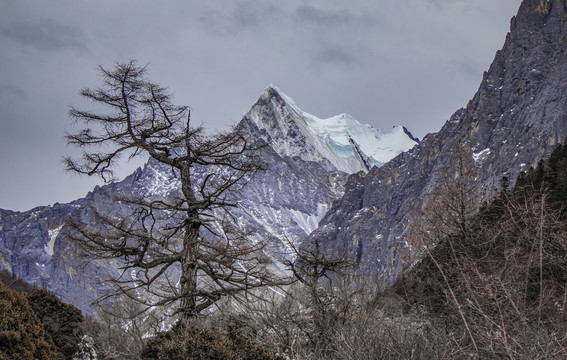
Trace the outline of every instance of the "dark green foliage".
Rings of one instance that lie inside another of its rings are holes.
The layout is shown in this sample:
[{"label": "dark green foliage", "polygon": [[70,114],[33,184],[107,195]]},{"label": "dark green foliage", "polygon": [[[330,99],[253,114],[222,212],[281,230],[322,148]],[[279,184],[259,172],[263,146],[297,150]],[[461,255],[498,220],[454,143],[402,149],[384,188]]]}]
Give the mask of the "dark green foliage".
[{"label": "dark green foliage", "polygon": [[8,288],[20,292],[29,292],[36,288],[36,287],[18,278],[9,272],[5,270],[0,270],[0,281]]},{"label": "dark green foliage", "polygon": [[82,336],[81,323],[83,319],[81,312],[73,306],[62,302],[54,295],[47,291],[38,289],[3,271],[1,279],[9,281],[10,286],[28,293],[23,293],[9,289],[0,280],[0,360],[7,359],[50,359],[59,360],[72,359],[73,354],[78,350],[78,345]]},{"label": "dark green foliage", "polygon": [[51,359],[52,351],[50,346],[45,337],[45,332],[42,325],[36,316],[28,302],[25,295],[6,288],[2,282],[0,282],[0,360],[17,359]]},{"label": "dark green foliage", "polygon": [[520,175],[515,186],[521,188],[529,187],[535,189],[539,189],[546,188],[549,192],[551,205],[557,208],[565,207],[567,203],[567,144],[563,145],[559,144],[549,157],[545,160],[540,161],[535,169],[530,168],[527,173]]},{"label": "dark green foliage", "polygon": [[80,311],[72,305],[64,303],[51,293],[45,290],[35,289],[27,294],[28,301],[39,320],[43,323],[48,341],[53,344],[54,352],[53,359],[72,359],[73,354],[78,350],[78,346],[83,334],[81,328],[83,317]]},{"label": "dark green foliage", "polygon": [[281,358],[271,354],[260,345],[256,343],[245,335],[246,331],[240,332],[238,327],[231,328],[227,331],[196,326],[187,327],[179,325],[167,332],[161,333],[153,339],[148,342],[141,354],[141,359],[154,360],[204,360],[208,359],[261,360],[265,360],[280,359]]}]

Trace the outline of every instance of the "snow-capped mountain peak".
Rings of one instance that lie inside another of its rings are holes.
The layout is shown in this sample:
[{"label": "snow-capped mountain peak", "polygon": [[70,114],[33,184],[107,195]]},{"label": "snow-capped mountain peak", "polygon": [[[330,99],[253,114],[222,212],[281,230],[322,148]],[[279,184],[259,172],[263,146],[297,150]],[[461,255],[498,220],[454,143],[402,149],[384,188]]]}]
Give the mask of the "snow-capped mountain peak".
[{"label": "snow-capped mountain peak", "polygon": [[[315,116],[300,109],[292,98],[288,96],[274,85],[270,84],[264,91],[257,102],[245,116],[251,119],[265,135],[266,139],[281,156],[299,156],[306,161],[326,161],[335,169],[349,173],[353,173],[362,170],[366,172],[373,166],[380,166],[400,153],[408,150],[416,144],[416,140],[409,136],[402,126],[395,126],[391,131],[387,132],[375,128],[370,125],[362,124],[351,116],[344,113],[325,119]],[[271,111],[270,116],[266,116],[266,111]],[[271,110],[265,107],[269,103]]]}]

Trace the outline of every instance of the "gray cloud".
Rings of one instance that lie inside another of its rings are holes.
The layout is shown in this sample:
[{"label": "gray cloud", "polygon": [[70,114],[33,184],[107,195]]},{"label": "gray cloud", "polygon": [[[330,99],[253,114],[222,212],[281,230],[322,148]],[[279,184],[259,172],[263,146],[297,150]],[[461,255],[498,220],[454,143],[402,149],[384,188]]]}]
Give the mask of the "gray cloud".
[{"label": "gray cloud", "polygon": [[19,87],[9,84],[0,84],[0,95],[5,96],[18,97],[16,98],[24,99],[28,98],[28,95],[24,90]]},{"label": "gray cloud", "polygon": [[328,26],[338,25],[359,24],[367,22],[369,19],[363,16],[356,16],[354,15],[346,9],[336,10],[330,10],[318,8],[310,5],[299,5],[295,11],[295,15],[298,20],[302,22],[312,23],[318,25],[330,25]]},{"label": "gray cloud", "polygon": [[52,19],[45,19],[35,24],[20,23],[0,28],[0,34],[4,35],[12,40],[31,47],[41,51],[54,52],[64,50],[73,50],[81,52],[87,51],[83,34],[80,29],[62,24]]},{"label": "gray cloud", "polygon": [[454,67],[460,72],[470,77],[479,78],[479,74],[483,74],[482,73],[484,69],[484,65],[479,63],[480,62],[470,59],[465,59],[461,60],[452,60],[448,63]]},{"label": "gray cloud", "polygon": [[329,24],[344,23],[348,23],[352,21],[352,16],[345,10],[339,11],[335,11],[319,9],[309,5],[300,5],[296,10],[296,14],[299,20],[321,24]]},{"label": "gray cloud", "polygon": [[444,7],[448,4],[453,4],[457,2],[462,2],[465,0],[425,0],[427,3],[435,6],[440,9]]},{"label": "gray cloud", "polygon": [[236,34],[245,29],[257,27],[261,25],[270,19],[281,10],[277,5],[267,4],[254,0],[248,0],[250,1],[240,2],[230,9],[214,10],[207,11],[201,16],[200,20],[201,24],[208,28],[221,34],[221,35]]},{"label": "gray cloud", "polygon": [[321,62],[329,64],[344,64],[348,65],[356,62],[356,59],[348,49],[337,44],[332,44],[325,47],[316,55],[315,60],[319,63]]},{"label": "gray cloud", "polygon": [[280,9],[274,5],[264,4],[257,1],[248,1],[244,3],[239,3],[233,12],[231,17],[233,22],[237,27],[242,28],[252,27],[257,26],[262,23],[276,13]]}]

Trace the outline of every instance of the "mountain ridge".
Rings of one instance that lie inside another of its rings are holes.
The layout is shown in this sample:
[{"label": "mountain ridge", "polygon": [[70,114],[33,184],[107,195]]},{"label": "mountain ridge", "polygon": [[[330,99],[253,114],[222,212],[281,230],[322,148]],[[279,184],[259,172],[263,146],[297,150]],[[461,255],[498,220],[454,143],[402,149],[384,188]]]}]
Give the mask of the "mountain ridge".
[{"label": "mountain ridge", "polygon": [[[399,153],[407,150],[419,142],[409,131],[404,130],[404,126],[394,126],[391,131],[386,132],[364,124],[344,113],[325,119],[319,118],[300,109],[292,98],[287,95],[271,83],[264,91],[250,111],[244,114],[244,118],[250,118],[280,155],[291,156],[299,156],[303,159],[309,161],[321,158],[327,159],[332,167],[347,173],[354,173],[361,170],[367,172],[373,166],[380,166]],[[264,114],[259,114],[254,110],[259,107],[263,109],[266,103],[272,103],[273,108],[278,113]],[[371,159],[371,164],[365,163],[365,158]],[[265,122],[268,117],[274,121]]]}]

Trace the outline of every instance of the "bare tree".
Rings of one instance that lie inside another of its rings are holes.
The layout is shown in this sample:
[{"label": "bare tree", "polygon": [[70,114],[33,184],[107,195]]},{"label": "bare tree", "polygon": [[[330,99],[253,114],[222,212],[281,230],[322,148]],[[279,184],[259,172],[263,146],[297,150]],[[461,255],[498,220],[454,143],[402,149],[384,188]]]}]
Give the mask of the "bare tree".
[{"label": "bare tree", "polygon": [[119,218],[94,211],[91,219],[96,225],[86,224],[78,218],[71,219],[71,235],[91,258],[120,259],[122,275],[111,280],[117,287],[111,295],[120,294],[134,297],[148,306],[169,306],[174,304],[183,318],[192,318],[224,296],[232,296],[268,285],[273,285],[277,280],[270,270],[270,260],[264,253],[264,243],[250,241],[245,233],[237,230],[229,211],[238,204],[228,196],[248,175],[260,168],[256,155],[259,146],[251,144],[242,130],[235,128],[228,132],[205,137],[202,127],[190,124],[190,108],[173,104],[172,97],[166,89],[146,79],[146,68],[138,66],[134,60],[109,70],[99,67],[103,80],[102,88],[81,90],[81,95],[97,104],[107,107],[110,111],[102,113],[71,108],[68,115],[76,121],[85,125],[84,129],[66,136],[68,144],[82,149],[82,158],[64,158],[68,170],[79,174],[98,175],[106,181],[111,180],[119,159],[124,156],[132,157],[143,154],[169,168],[174,179],[179,182],[179,189],[163,196],[123,196],[116,199],[133,211]]},{"label": "bare tree", "polygon": [[98,358],[107,359],[119,359],[130,360],[139,359],[139,355],[142,350],[144,343],[144,337],[148,334],[157,333],[163,320],[158,318],[154,312],[145,313],[144,317],[138,316],[143,309],[143,305],[129,297],[121,296],[123,297],[116,297],[111,305],[99,306],[95,308],[95,321],[88,319],[84,325],[84,330],[87,335],[91,337],[94,348]]},{"label": "bare tree", "polygon": [[306,292],[306,309],[308,309],[311,330],[303,326],[299,327],[309,339],[316,352],[325,352],[329,350],[333,336],[351,309],[352,301],[359,289],[350,281],[354,276],[356,268],[356,262],[348,260],[345,256],[325,253],[321,248],[319,241],[307,244],[299,249],[290,244],[296,256],[295,262],[287,261],[286,264],[296,280],[303,286]]},{"label": "bare tree", "polygon": [[473,161],[471,149],[464,142],[455,142],[452,146],[451,157],[445,166],[440,170],[440,182],[429,198],[426,199],[422,222],[426,227],[427,232],[439,239],[457,235],[466,238],[470,233],[470,219],[477,212],[479,203],[476,199],[479,195],[476,167]]},{"label": "bare tree", "polygon": [[478,352],[478,348],[470,326],[470,322],[466,315],[466,309],[457,297],[455,287],[442,262],[435,255],[434,248],[441,243],[449,247],[449,259],[460,272],[462,282],[456,286],[464,286],[469,292],[474,293],[463,269],[462,258],[459,250],[462,244],[466,244],[471,235],[471,218],[477,212],[478,206],[474,197],[479,195],[476,177],[476,168],[472,158],[472,154],[466,143],[456,141],[453,145],[451,158],[441,172],[441,182],[425,202],[423,212],[414,222],[411,236],[412,240],[419,248],[423,249],[427,257],[432,261],[442,278],[446,296],[449,303],[453,304],[463,323],[467,336],[476,352]]}]

